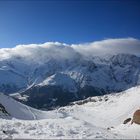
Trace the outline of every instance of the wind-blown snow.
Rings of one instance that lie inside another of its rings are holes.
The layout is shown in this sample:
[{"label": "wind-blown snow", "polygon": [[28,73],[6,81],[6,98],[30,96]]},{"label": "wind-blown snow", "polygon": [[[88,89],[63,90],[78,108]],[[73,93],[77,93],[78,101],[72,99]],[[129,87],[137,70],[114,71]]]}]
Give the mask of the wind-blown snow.
[{"label": "wind-blown snow", "polygon": [[[140,108],[140,102],[139,104],[140,94],[140,87],[135,87],[123,92],[114,94],[97,97],[92,97],[87,103],[80,105],[74,104],[76,105],[64,107],[56,110],[43,113],[42,114],[40,110],[40,119],[46,117],[46,119],[42,120],[26,121],[14,119],[12,120],[0,119],[0,138],[45,138],[43,139],[50,138],[54,138],[52,139],[60,138],[64,139],[69,138],[77,138],[108,139],[140,139],[140,126],[136,124],[129,123],[124,125],[123,121],[129,117],[132,118],[133,114],[136,110]],[[7,103],[2,102],[5,106],[8,112],[12,103],[8,104],[8,101],[17,103],[18,102],[6,97],[1,94],[2,99],[7,100]],[[25,107],[24,105],[20,104],[16,110],[21,109]],[[37,112],[37,110],[31,109],[33,114]],[[6,131],[6,134],[1,131]]]},{"label": "wind-blown snow", "polygon": [[133,38],[120,38],[118,39],[106,39],[101,41],[97,41],[90,43],[80,44],[76,45],[72,45],[72,47],[82,54],[86,55],[87,56],[92,55],[90,56],[95,56],[95,55],[99,56],[103,56],[107,54],[111,54],[115,55],[119,53],[134,54],[139,56],[140,52],[140,40]]}]

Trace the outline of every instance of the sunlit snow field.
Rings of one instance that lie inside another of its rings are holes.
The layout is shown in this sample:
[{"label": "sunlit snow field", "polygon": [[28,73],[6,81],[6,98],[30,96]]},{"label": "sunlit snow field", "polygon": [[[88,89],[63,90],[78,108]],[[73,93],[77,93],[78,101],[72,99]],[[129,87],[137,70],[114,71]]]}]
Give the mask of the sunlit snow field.
[{"label": "sunlit snow field", "polygon": [[[26,106],[0,93],[0,99],[5,107],[7,111],[9,111],[12,117],[7,117],[1,114],[4,119],[0,119],[0,138],[18,138],[16,139],[23,138],[50,138],[54,139],[59,138],[57,139],[66,138],[83,138],[115,139],[119,139],[134,138],[132,139],[140,138],[140,126],[136,124],[131,124],[129,123],[124,125],[123,122],[126,118],[132,117],[135,110],[139,109],[140,87],[136,87],[128,90],[124,92],[112,95],[108,95],[99,97],[92,97],[94,100],[94,102],[89,102],[82,105],[77,105],[75,102],[75,105],[63,107],[52,111],[40,111]],[[16,119],[15,116],[19,116]],[[2,132],[4,129],[5,133]],[[13,109],[16,107],[16,110]]]}]

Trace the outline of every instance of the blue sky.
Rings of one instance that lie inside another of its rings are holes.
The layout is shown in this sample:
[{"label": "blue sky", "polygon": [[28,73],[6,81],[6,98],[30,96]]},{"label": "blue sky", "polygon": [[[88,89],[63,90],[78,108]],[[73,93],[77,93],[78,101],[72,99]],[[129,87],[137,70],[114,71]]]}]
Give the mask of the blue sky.
[{"label": "blue sky", "polygon": [[96,40],[100,40],[108,38],[121,38],[132,37],[140,39],[140,1],[132,0],[133,1],[127,0],[8,0],[0,0],[0,48],[7,47],[13,47],[19,44],[42,43],[50,41],[56,41],[68,43],[76,43],[91,42]]}]

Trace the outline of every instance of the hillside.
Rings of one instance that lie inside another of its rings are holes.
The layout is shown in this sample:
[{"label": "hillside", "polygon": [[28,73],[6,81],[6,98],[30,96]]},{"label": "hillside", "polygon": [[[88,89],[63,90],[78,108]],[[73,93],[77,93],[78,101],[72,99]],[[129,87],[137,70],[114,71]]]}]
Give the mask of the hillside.
[{"label": "hillside", "polygon": [[53,114],[48,112],[42,111],[40,111],[36,109],[32,108],[21,103],[16,101],[8,96],[4,95],[5,94],[0,93],[0,118],[6,119],[10,119],[9,120],[16,118],[14,119],[29,120],[37,120],[41,119],[48,118],[51,116],[53,119],[54,115]]},{"label": "hillside", "polygon": [[[1,119],[0,128],[0,134],[1,138],[21,138],[21,136],[25,138],[100,138],[98,139],[120,138],[124,139],[129,138],[133,139],[136,138],[140,139],[140,126],[136,124],[131,124],[129,123],[124,125],[123,122],[126,119],[130,117],[132,118],[133,114],[140,106],[139,100],[140,98],[140,87],[135,87],[126,91],[98,97],[99,96],[90,98],[88,102],[80,105],[79,106],[77,102],[73,103],[75,105],[68,106],[51,111],[46,111],[46,113],[41,111],[37,119],[41,119],[42,120],[26,121],[14,119],[14,120]],[[3,97],[7,99],[7,108],[5,105],[6,110],[8,111],[11,105],[8,102],[9,98],[5,96]],[[37,114],[38,110],[31,109],[33,114]],[[16,110],[18,110],[24,105],[20,104]],[[17,102],[10,98],[10,102],[15,102],[17,105]],[[9,134],[3,134],[2,130],[4,130]],[[29,119],[34,118],[29,115]],[[27,114],[29,113],[26,109]],[[83,102],[82,100],[78,102]],[[8,112],[10,113],[12,114],[12,112]],[[8,122],[8,126],[6,125]]]}]

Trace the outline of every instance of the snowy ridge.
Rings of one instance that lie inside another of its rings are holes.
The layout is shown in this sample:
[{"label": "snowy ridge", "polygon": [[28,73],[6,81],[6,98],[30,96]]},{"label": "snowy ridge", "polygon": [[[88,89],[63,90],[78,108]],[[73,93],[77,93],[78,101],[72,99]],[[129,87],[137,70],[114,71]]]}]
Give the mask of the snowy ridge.
[{"label": "snowy ridge", "polygon": [[10,114],[8,115],[2,114],[1,113],[0,118],[11,119],[13,118],[25,120],[35,120],[47,118],[51,115],[52,119],[54,117],[53,114],[49,114],[49,112],[46,112],[35,109],[25,105],[21,103],[16,101],[10,97],[5,95],[1,93],[0,94],[0,102],[5,108],[5,110]]},{"label": "snowy ridge", "polygon": [[61,73],[57,73],[53,75],[44,80],[42,83],[38,84],[38,86],[53,85],[63,86],[61,87],[64,89],[65,91],[65,89],[71,92],[76,92],[77,90],[75,85],[76,85],[75,81],[70,77],[68,75]]}]

